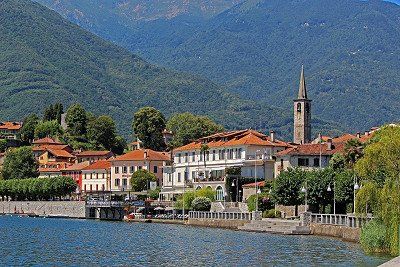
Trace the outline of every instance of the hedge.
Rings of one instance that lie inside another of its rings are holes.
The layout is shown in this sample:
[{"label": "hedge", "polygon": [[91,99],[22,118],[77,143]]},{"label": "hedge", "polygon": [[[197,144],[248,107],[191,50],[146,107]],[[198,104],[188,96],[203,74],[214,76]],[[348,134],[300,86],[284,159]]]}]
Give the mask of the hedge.
[{"label": "hedge", "polygon": [[59,176],[54,178],[38,178],[20,179],[0,180],[0,197],[7,197],[13,200],[23,201],[24,200],[50,200],[58,197],[60,198],[75,192],[77,185],[75,181],[70,177]]}]

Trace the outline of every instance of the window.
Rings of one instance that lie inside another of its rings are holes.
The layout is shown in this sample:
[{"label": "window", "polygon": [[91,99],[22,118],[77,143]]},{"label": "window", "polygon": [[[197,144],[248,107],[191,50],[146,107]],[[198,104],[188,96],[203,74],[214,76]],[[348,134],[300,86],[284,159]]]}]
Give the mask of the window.
[{"label": "window", "polygon": [[212,160],[215,161],[216,159],[216,152],[214,149],[212,152]]},{"label": "window", "polygon": [[314,158],[314,165],[312,166],[316,167],[320,167],[320,159],[318,158]]},{"label": "window", "polygon": [[200,161],[203,161],[203,152],[200,151]]},{"label": "window", "polygon": [[185,171],[184,173],[184,177],[185,181],[188,181],[189,177],[189,172]]},{"label": "window", "polygon": [[188,153],[185,153],[185,162],[188,162]]},{"label": "window", "polygon": [[178,182],[181,182],[181,173],[178,173]]},{"label": "window", "polygon": [[125,178],[123,179],[122,180],[122,184],[123,186],[127,186],[127,179]]},{"label": "window", "polygon": [[154,166],[153,168],[153,172],[156,173],[158,173],[158,166]]},{"label": "window", "polygon": [[206,151],[206,160],[209,161],[209,151]]},{"label": "window", "polygon": [[297,112],[301,112],[302,106],[301,108],[301,103],[297,103]]},{"label": "window", "polygon": [[122,171],[125,175],[127,172],[127,167],[125,166],[122,167]]},{"label": "window", "polygon": [[90,185],[90,191],[92,191],[92,185]]},{"label": "window", "polygon": [[142,168],[142,166],[138,166],[138,169],[141,170]]},{"label": "window", "polygon": [[195,152],[192,152],[192,162],[195,162]]},{"label": "window", "polygon": [[119,167],[115,167],[115,173],[118,174],[119,172]]},{"label": "window", "polygon": [[238,155],[239,153],[238,158],[240,158],[241,160],[242,156],[242,148],[239,148],[238,151]]},{"label": "window", "polygon": [[130,166],[130,173],[134,173],[134,166]]},{"label": "window", "polygon": [[224,160],[225,158],[225,149],[221,150],[220,151],[220,160]]},{"label": "window", "polygon": [[87,190],[87,185],[85,183],[84,188],[85,193]]},{"label": "window", "polygon": [[196,175],[196,172],[194,171],[192,171],[192,180],[194,180]]},{"label": "window", "polygon": [[105,186],[106,185],[102,184],[102,191],[105,191]]},{"label": "window", "polygon": [[96,173],[96,179],[99,179],[99,175],[100,174]]},{"label": "window", "polygon": [[305,167],[309,166],[309,159],[307,158],[298,158],[298,166],[303,166]]},{"label": "window", "polygon": [[120,186],[120,179],[115,179],[115,186]]},{"label": "window", "polygon": [[181,163],[181,155],[179,152],[177,155],[178,163]]},{"label": "window", "polygon": [[96,191],[98,191],[98,184],[96,184]]}]

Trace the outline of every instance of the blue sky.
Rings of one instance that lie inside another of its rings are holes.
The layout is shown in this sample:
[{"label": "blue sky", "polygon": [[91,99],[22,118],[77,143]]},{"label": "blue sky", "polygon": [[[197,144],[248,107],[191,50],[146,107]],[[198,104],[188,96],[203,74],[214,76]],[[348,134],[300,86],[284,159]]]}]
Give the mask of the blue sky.
[{"label": "blue sky", "polygon": [[386,1],[395,3],[400,5],[400,0],[386,0]]}]

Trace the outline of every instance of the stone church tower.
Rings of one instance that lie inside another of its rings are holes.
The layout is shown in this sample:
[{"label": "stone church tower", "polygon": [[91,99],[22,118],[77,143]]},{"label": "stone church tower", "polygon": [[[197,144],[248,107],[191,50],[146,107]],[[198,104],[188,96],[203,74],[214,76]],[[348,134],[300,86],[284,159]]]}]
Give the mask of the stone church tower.
[{"label": "stone church tower", "polygon": [[305,78],[304,71],[304,66],[302,66],[299,89],[298,98],[294,102],[294,137],[293,142],[299,144],[311,143],[311,100],[308,99],[307,95],[307,91]]}]

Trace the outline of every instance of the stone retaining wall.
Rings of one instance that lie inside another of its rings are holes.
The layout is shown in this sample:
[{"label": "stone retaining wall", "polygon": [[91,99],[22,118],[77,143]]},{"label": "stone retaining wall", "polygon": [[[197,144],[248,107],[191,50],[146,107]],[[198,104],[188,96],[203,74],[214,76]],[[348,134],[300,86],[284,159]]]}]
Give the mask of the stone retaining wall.
[{"label": "stone retaining wall", "polygon": [[361,230],[360,228],[352,228],[344,226],[327,225],[323,224],[311,224],[310,229],[311,227],[311,234],[316,235],[324,236],[328,236],[340,238],[346,241],[354,242],[358,243],[360,238]]},{"label": "stone retaining wall", "polygon": [[189,219],[187,223],[188,225],[199,226],[209,227],[224,228],[233,229],[237,230],[239,226],[243,226],[245,224],[251,222],[247,220],[222,220],[212,219],[214,220],[208,219]]},{"label": "stone retaining wall", "polygon": [[86,214],[85,201],[5,201],[0,203],[0,214],[30,214],[52,216],[62,216],[74,218],[85,218]]}]

